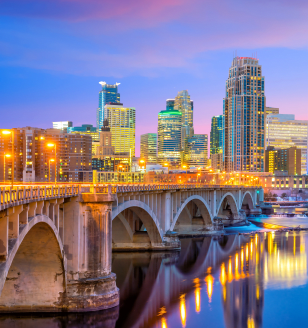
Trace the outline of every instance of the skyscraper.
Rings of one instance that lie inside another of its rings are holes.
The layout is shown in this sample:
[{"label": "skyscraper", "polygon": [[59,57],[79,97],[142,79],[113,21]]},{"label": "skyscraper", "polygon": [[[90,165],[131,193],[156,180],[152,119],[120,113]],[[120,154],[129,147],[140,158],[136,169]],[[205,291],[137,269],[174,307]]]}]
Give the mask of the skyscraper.
[{"label": "skyscraper", "polygon": [[97,110],[96,125],[99,131],[103,127],[104,115],[104,108],[106,104],[111,103],[120,103],[120,95],[118,92],[118,87],[120,83],[112,84],[108,84],[105,82],[99,82],[100,85],[101,83],[102,89],[99,93],[99,105]]},{"label": "skyscraper", "polygon": [[[184,149],[185,145],[185,138],[188,137],[192,137],[194,133],[193,126],[193,101],[190,100],[190,95],[189,95],[187,90],[184,90],[177,93],[179,94],[175,97],[174,102],[174,109],[177,110],[182,113],[182,117],[181,140],[181,146],[182,150]],[[167,110],[169,103],[171,106],[171,100],[167,101]]]},{"label": "skyscraper", "polygon": [[148,163],[156,163],[157,161],[157,134],[155,133],[149,133],[141,135],[140,141],[140,157],[146,161]]},{"label": "skyscraper", "polygon": [[116,153],[121,153],[125,152],[129,154],[133,157],[135,156],[135,108],[131,107],[123,107],[123,104],[119,103],[110,103],[105,105],[104,116],[106,120],[108,120],[109,125],[112,137],[112,145],[114,148]]},{"label": "skyscraper", "polygon": [[158,162],[161,164],[168,163],[172,166],[179,166],[181,163],[181,139],[182,117],[182,113],[177,110],[165,110],[158,113]]},{"label": "skyscraper", "polygon": [[226,171],[243,171],[260,172],[264,171],[264,123],[265,108],[264,79],[258,59],[249,57],[234,57],[226,83],[226,95],[223,102],[224,108],[224,145],[223,150],[224,166]]},{"label": "skyscraper", "polygon": [[223,115],[218,115],[220,116],[216,116],[212,117],[211,125],[210,140],[210,155],[220,153],[224,152],[223,151]]},{"label": "skyscraper", "polygon": [[308,121],[306,120],[295,120],[295,116],[292,114],[269,114],[266,118],[266,147],[272,146],[276,149],[285,149],[296,146],[299,149],[301,149],[301,174],[307,174],[307,163]]},{"label": "skyscraper", "polygon": [[196,134],[191,137],[187,137],[185,141],[184,161],[185,165],[190,166],[205,166],[207,165],[208,153],[208,135],[204,134]]}]

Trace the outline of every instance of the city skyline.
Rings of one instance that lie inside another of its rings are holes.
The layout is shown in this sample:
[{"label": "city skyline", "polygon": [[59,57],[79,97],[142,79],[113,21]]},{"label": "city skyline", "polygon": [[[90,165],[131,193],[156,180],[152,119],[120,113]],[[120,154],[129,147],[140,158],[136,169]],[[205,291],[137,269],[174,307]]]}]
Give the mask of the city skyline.
[{"label": "city skyline", "polygon": [[[180,90],[188,90],[194,102],[194,116],[199,118],[194,123],[195,133],[210,133],[210,116],[221,114],[225,76],[236,50],[239,56],[251,56],[255,52],[262,63],[263,73],[266,78],[267,105],[280,108],[282,114],[294,113],[299,120],[305,119],[306,106],[304,96],[307,83],[305,73],[308,40],[306,19],[307,3],[301,0],[291,4],[285,1],[276,6],[274,1],[263,2],[257,6],[241,1],[234,1],[231,5],[224,1],[219,5],[208,2],[193,1],[193,5],[188,6],[186,0],[179,2],[168,1],[155,3],[155,9],[150,2],[133,1],[129,7],[126,3],[112,4],[105,5],[95,1],[83,11],[86,2],[80,1],[73,6],[71,2],[65,1],[49,3],[36,7],[35,11],[25,10],[26,1],[2,2],[3,47],[1,62],[3,75],[2,102],[4,110],[1,124],[7,128],[29,125],[49,129],[51,121],[73,120],[75,125],[88,124],[96,125],[97,94],[101,89],[97,82],[121,83],[121,100],[128,106],[134,106],[137,112],[136,133],[136,148],[139,152],[140,134],[156,131],[158,112],[164,109],[166,99]],[[243,15],[236,18],[233,14],[240,8]],[[238,28],[248,22],[252,24],[245,30]],[[185,48],[179,38],[184,35],[186,44]],[[215,23],[209,13],[215,13]],[[259,19],[261,14],[264,19],[260,26]],[[42,110],[44,115],[34,115]],[[230,37],[236,31],[237,38]],[[11,120],[12,112],[15,120]],[[64,6],[62,11],[58,6]]]}]

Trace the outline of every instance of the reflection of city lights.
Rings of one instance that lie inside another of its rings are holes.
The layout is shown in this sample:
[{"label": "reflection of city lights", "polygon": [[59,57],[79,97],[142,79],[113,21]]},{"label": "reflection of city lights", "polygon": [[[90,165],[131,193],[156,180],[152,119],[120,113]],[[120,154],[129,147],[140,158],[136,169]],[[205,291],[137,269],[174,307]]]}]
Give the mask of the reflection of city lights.
[{"label": "reflection of city lights", "polygon": [[226,273],[225,264],[223,263],[222,262],[221,269],[220,281],[222,285],[225,285],[227,279],[226,278]]},{"label": "reflection of city lights", "polygon": [[207,291],[209,299],[209,302],[211,302],[211,298],[213,291],[213,287],[214,277],[210,274],[206,276],[205,281],[207,284]]},{"label": "reflection of city lights", "polygon": [[162,318],[161,321],[161,327],[163,328],[167,328],[167,323],[165,318]]},{"label": "reflection of city lights", "polygon": [[248,259],[249,253],[248,244],[246,244],[246,262]]},{"label": "reflection of city lights", "polygon": [[247,328],[255,328],[255,323],[253,318],[249,316],[248,315],[247,324]]},{"label": "reflection of city lights", "polygon": [[260,295],[260,289],[258,284],[256,287],[256,297],[259,301]]},{"label": "reflection of city lights", "polygon": [[223,298],[225,302],[226,300],[226,286],[223,286]]},{"label": "reflection of city lights", "polygon": [[185,298],[185,294],[184,294],[180,296],[180,311],[182,326],[185,327],[186,325],[186,309]]},{"label": "reflection of city lights", "polygon": [[239,258],[238,253],[236,253],[235,258],[235,279],[238,280],[242,277],[240,276],[239,272],[239,265],[238,261],[239,263]]},{"label": "reflection of city lights", "polygon": [[197,313],[200,312],[201,308],[201,301],[200,290],[201,290],[200,288],[196,288],[195,291],[195,301],[196,311]]},{"label": "reflection of city lights", "polygon": [[228,280],[230,283],[233,279],[232,268],[232,262],[230,257],[229,261],[228,270]]}]

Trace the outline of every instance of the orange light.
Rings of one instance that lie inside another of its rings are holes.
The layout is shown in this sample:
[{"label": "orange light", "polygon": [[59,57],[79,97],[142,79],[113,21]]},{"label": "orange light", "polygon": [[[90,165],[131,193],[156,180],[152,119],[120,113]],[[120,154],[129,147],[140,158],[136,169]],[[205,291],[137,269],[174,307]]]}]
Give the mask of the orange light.
[{"label": "orange light", "polygon": [[5,130],[4,131],[3,129],[2,134],[7,134],[5,135],[10,134],[11,134],[11,131]]},{"label": "orange light", "polygon": [[140,163],[145,163],[145,160],[140,160]]},{"label": "orange light", "polygon": [[169,166],[169,164],[168,163],[164,163],[164,166]]},{"label": "orange light", "polygon": [[53,159],[48,160],[51,162],[52,162],[56,161]]},{"label": "orange light", "polygon": [[8,158],[12,156],[9,154],[5,154],[5,158],[6,157]]},{"label": "orange light", "polygon": [[47,146],[48,147],[54,147],[56,145],[52,143],[48,143]]}]

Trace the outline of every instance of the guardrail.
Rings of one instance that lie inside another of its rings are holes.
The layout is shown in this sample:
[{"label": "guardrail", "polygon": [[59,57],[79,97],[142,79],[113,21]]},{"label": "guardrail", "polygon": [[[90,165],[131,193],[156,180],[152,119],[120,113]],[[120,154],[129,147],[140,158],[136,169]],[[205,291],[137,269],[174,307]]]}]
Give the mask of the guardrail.
[{"label": "guardrail", "polygon": [[77,196],[81,193],[99,193],[110,194],[134,192],[149,191],[179,190],[207,188],[220,189],[237,189],[241,187],[246,188],[258,188],[260,187],[252,186],[248,187],[231,185],[217,185],[195,184],[129,184],[125,185],[121,184],[117,185],[108,184],[104,185],[69,185],[67,184],[62,186],[38,186],[40,185],[28,186],[4,187],[0,187],[0,210],[8,207],[31,201],[47,200],[57,198]]}]

